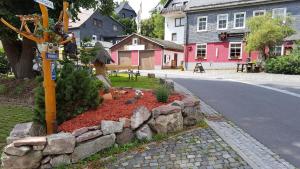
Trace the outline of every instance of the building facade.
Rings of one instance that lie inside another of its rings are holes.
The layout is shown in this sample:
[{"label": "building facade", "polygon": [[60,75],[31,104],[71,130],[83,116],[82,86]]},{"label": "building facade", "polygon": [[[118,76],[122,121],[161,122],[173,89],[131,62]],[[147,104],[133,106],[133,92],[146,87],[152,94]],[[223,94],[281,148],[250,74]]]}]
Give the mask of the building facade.
[{"label": "building facade", "polygon": [[121,2],[117,7],[116,6],[115,13],[118,15],[122,18],[128,18],[133,19],[137,17],[137,15],[133,8],[131,7],[127,1],[123,1],[125,2]]},{"label": "building facade", "polygon": [[291,45],[291,41],[299,39],[300,25],[300,0],[250,0],[246,1],[238,0],[191,0],[185,9],[187,20],[187,24],[185,28],[185,58],[186,68],[190,70],[194,68],[196,63],[201,62],[206,69],[219,69],[236,67],[236,63],[241,62],[246,62],[247,58],[254,61],[259,59],[259,52],[246,53],[245,48],[245,36],[249,31],[246,25],[246,20],[254,16],[263,15],[270,12],[275,17],[285,17],[289,15],[293,20],[293,26],[297,33],[291,37],[288,37],[285,42],[275,47],[274,52],[278,55],[283,55]]},{"label": "building facade", "polygon": [[184,44],[185,37],[185,33],[186,17],[184,10],[189,0],[170,0],[163,6],[165,7],[161,10],[161,14],[165,17],[165,33],[164,38],[165,40],[174,42],[180,44]]}]

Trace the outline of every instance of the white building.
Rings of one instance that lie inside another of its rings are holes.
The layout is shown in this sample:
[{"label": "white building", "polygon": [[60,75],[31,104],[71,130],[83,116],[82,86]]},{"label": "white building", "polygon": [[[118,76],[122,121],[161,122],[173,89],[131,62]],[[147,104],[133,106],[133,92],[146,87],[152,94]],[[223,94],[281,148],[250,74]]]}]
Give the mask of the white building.
[{"label": "white building", "polygon": [[165,18],[165,40],[174,42],[183,45],[185,40],[185,29],[186,19],[186,15],[184,11],[186,4],[190,1],[188,0],[168,0],[161,12],[161,13]]}]

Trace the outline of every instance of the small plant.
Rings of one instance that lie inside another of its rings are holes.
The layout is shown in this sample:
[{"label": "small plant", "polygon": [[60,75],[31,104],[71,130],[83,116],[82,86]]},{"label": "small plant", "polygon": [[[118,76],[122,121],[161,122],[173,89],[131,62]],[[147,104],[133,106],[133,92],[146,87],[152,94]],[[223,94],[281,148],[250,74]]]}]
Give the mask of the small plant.
[{"label": "small plant", "polygon": [[156,97],[158,102],[167,103],[170,93],[170,91],[168,87],[164,85],[165,86],[160,86],[156,91],[156,93],[155,91]]}]

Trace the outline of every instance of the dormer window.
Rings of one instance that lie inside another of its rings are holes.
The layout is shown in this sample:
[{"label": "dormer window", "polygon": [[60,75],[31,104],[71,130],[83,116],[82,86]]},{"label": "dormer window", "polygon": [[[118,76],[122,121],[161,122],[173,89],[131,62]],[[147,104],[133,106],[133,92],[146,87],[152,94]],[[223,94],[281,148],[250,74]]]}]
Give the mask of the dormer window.
[{"label": "dormer window", "polygon": [[138,45],[138,38],[133,38],[132,41],[132,45]]},{"label": "dormer window", "polygon": [[127,18],[126,17],[125,13],[122,13],[123,18]]}]

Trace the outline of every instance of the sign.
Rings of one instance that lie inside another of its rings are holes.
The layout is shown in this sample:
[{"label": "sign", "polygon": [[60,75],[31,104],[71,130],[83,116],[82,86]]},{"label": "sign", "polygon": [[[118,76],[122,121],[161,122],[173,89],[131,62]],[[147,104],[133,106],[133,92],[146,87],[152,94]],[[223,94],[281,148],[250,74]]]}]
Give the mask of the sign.
[{"label": "sign", "polygon": [[48,0],[33,0],[36,2],[46,6],[46,7],[50,7],[48,8],[54,9],[54,5],[53,2],[52,2]]},{"label": "sign", "polygon": [[46,59],[51,60],[57,60],[58,58],[58,54],[56,53],[47,53],[46,55]]},{"label": "sign", "polygon": [[55,66],[55,62],[51,62],[51,78],[52,80],[56,80],[56,73]]}]

